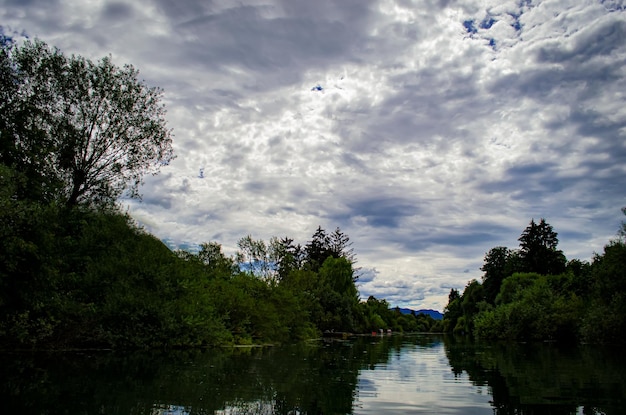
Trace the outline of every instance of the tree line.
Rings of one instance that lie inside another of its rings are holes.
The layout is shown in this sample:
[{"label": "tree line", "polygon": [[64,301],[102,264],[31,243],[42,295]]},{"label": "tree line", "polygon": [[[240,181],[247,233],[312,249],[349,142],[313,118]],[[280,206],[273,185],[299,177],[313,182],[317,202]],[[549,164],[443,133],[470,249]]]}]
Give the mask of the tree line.
[{"label": "tree line", "polygon": [[[626,222],[622,222],[617,238],[608,242],[601,253],[595,253],[591,262],[575,259],[567,260],[563,252],[557,249],[558,241],[557,234],[544,218],[537,223],[533,219],[520,236],[518,250],[501,246],[495,247],[485,254],[482,281],[470,280],[461,294],[457,289],[451,289],[448,303],[445,309],[443,323],[445,332],[469,335],[479,338],[523,341],[536,340],[600,343],[626,343]],[[621,210],[626,215],[626,207]]]},{"label": "tree line", "polygon": [[357,289],[358,269],[349,237],[338,228],[330,233],[319,227],[308,242],[300,245],[290,238],[273,238],[267,242],[247,236],[240,239],[236,256],[226,256],[218,242],[203,242],[198,253],[169,250],[161,241],[141,229],[116,203],[122,194],[137,198],[144,175],[155,174],[174,158],[171,131],[167,128],[161,90],[146,85],[132,66],[116,67],[108,56],[96,62],[77,56],[68,56],[38,40],[18,44],[0,33],[0,348],[112,348],[195,347],[222,344],[288,341],[316,337],[325,332],[363,332],[389,328],[399,331],[429,330],[436,325],[430,316],[402,315],[374,296],[362,302]]}]

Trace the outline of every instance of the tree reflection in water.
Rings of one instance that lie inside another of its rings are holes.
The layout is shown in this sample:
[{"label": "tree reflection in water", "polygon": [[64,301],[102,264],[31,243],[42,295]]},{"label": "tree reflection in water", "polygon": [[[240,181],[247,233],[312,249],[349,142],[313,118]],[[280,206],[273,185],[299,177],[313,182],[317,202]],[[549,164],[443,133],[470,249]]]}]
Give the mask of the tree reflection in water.
[{"label": "tree reflection in water", "polygon": [[[593,347],[561,348],[551,344],[525,345],[484,345],[463,340],[430,335],[419,336],[363,337],[347,341],[313,342],[281,347],[216,349],[207,350],[124,354],[110,353],[0,354],[0,393],[4,413],[37,414],[122,414],[144,415],[259,414],[298,414],[361,413],[373,410],[362,406],[368,395],[383,393],[372,383],[368,391],[365,378],[376,378],[377,372],[393,377],[385,380],[389,387],[415,381],[418,368],[403,364],[402,356],[410,354],[416,358],[425,353],[435,354],[442,373],[449,373],[451,378],[468,378],[465,382],[478,393],[486,388],[491,395],[491,407],[486,402],[483,414],[621,414],[624,408],[626,363],[621,354]],[[414,406],[409,413],[429,413]],[[431,389],[440,387],[436,378],[432,380]],[[441,397],[440,409],[444,409],[446,404]],[[463,413],[449,408],[448,413]],[[389,413],[395,409],[381,407]]]},{"label": "tree reflection in water", "polygon": [[626,359],[619,349],[594,345],[566,346],[553,343],[500,343],[492,344],[478,343],[460,338],[449,338],[446,342],[446,354],[454,373],[466,372],[474,385],[489,386],[495,415],[579,414],[623,414],[626,403]]}]

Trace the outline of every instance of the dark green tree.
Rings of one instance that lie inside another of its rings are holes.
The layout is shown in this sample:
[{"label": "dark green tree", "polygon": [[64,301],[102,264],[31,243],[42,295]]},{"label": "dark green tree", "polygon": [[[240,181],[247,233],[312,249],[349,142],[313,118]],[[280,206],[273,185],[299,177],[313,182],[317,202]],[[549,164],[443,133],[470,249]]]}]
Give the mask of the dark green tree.
[{"label": "dark green tree", "polygon": [[451,288],[449,295],[449,300],[444,310],[444,331],[452,331],[455,327],[458,321],[463,315],[461,295],[460,295],[458,290]]},{"label": "dark green tree", "polygon": [[361,303],[361,307],[363,319],[361,331],[374,331],[376,332],[380,329],[386,329],[389,327],[389,323],[391,311],[388,302],[383,299],[379,300],[373,296],[369,296],[366,302]]},{"label": "dark green tree", "polygon": [[339,257],[331,248],[331,240],[324,229],[320,225],[313,235],[311,241],[305,245],[306,261],[309,266],[312,270],[317,272],[321,266],[328,257]]},{"label": "dark green tree", "polygon": [[280,239],[273,237],[270,241],[270,250],[277,272],[279,281],[286,279],[292,271],[301,269],[304,259],[304,250],[300,244],[294,244],[294,240],[288,237],[285,237]]},{"label": "dark green tree", "polygon": [[210,242],[208,243],[204,243],[200,245],[200,250],[197,255],[199,260],[202,261],[214,276],[228,279],[234,275],[239,270],[233,258],[227,256],[223,253],[221,244],[214,242]]},{"label": "dark green tree", "polygon": [[235,255],[236,261],[240,266],[242,270],[251,272],[251,273],[268,281],[273,279],[275,275],[275,268],[270,259],[270,253],[267,245],[262,239],[256,240],[249,235],[240,239],[237,243],[239,249]]},{"label": "dark green tree", "polygon": [[525,268],[524,260],[521,253],[519,249],[510,250],[505,267],[504,271],[504,275],[507,276],[513,275],[515,273],[524,272]]},{"label": "dark green tree", "polygon": [[332,252],[333,257],[342,257],[346,259],[350,262],[353,267],[354,272],[353,277],[354,281],[357,282],[359,276],[358,273],[360,268],[354,268],[357,261],[356,256],[352,247],[352,243],[348,235],[341,231],[341,230],[338,226],[330,236],[330,248]]},{"label": "dark green tree", "polygon": [[556,275],[565,272],[566,259],[562,251],[557,250],[558,241],[557,234],[549,224],[542,218],[538,224],[533,219],[521,235],[519,239],[520,243],[520,255],[526,272],[536,272],[543,275]]},{"label": "dark green tree", "polygon": [[319,274],[319,288],[318,295],[324,314],[319,322],[320,329],[325,330],[352,331],[355,327],[355,314],[358,303],[358,291],[354,283],[352,266],[348,260],[342,257],[338,258],[328,257],[320,269]]},{"label": "dark green tree", "polygon": [[161,102],[162,90],[147,86],[138,79],[138,71],[129,65],[117,68],[108,56],[95,63],[80,56],[66,56],[57,49],[50,48],[43,41],[26,41],[22,46],[2,48],[0,67],[2,71],[0,93],[3,97],[2,112],[11,118],[3,117],[0,125],[3,153],[0,162],[27,173],[30,187],[34,187],[40,196],[52,192],[57,200],[69,207],[81,204],[97,206],[112,205],[125,190],[131,196],[138,196],[138,189],[145,175],[157,173],[162,165],[168,164],[174,158],[170,130],[166,128],[165,109]]},{"label": "dark green tree", "polygon": [[485,297],[485,300],[491,304],[494,304],[496,296],[499,293],[502,282],[507,275],[507,265],[512,251],[506,247],[500,246],[491,249],[485,256],[483,265],[481,269],[484,273],[482,278]]}]

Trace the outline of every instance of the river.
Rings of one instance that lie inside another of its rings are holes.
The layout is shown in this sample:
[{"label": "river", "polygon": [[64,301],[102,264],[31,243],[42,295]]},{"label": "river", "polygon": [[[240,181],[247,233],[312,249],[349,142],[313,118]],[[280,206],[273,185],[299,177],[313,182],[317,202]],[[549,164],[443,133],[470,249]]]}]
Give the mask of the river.
[{"label": "river", "polygon": [[0,353],[0,407],[3,414],[39,415],[66,414],[148,415],[241,414],[615,414],[626,414],[626,356],[621,349],[588,345],[566,347],[549,343],[531,344],[481,343],[435,335],[355,337],[346,341],[315,341],[295,345],[254,348],[235,348],[186,351],[118,353],[108,352]]}]

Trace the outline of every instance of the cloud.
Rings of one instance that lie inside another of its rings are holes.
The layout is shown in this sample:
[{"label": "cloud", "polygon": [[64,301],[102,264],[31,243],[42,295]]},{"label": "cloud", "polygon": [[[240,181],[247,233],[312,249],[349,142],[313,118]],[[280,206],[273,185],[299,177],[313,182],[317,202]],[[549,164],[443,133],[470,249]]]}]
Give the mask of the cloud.
[{"label": "cloud", "polygon": [[[375,295],[394,304],[443,310],[450,288],[462,289],[471,278],[480,278],[483,255],[494,246],[517,247],[517,238],[532,218],[544,217],[556,230],[567,258],[590,259],[615,233],[626,198],[622,183],[626,173],[626,83],[625,9],[620,1],[567,0],[515,1],[488,0],[424,1],[247,1],[239,2],[147,0],[90,4],[66,0],[53,2],[5,2],[0,9],[0,18],[9,32],[24,31],[64,50],[94,59],[110,54],[116,64],[133,63],[148,84],[162,87],[178,158],[158,176],[146,178],[142,202],[127,201],[131,214],[161,238],[190,243],[217,241],[233,254],[238,239],[250,233],[255,239],[286,235],[304,244],[319,225],[330,231],[338,226],[351,238],[362,271],[361,296]],[[323,91],[310,90],[319,83]]]}]

